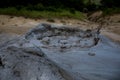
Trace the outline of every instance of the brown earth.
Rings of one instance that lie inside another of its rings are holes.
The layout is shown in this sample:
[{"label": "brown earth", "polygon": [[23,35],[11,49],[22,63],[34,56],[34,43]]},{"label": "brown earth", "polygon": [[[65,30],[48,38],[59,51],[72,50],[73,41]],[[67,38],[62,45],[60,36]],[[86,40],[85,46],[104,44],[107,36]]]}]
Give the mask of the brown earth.
[{"label": "brown earth", "polygon": [[[53,21],[51,22],[47,20],[49,19],[32,19],[21,17],[12,16],[6,15],[0,15],[0,33],[16,34],[19,35],[25,34],[28,30],[36,26],[40,23],[53,23],[61,25],[68,25],[74,27],[78,27],[84,29],[91,29],[96,27],[100,24],[94,22],[94,20],[93,18],[98,18],[98,17],[99,15],[100,16],[100,12],[98,12],[96,13],[91,15],[90,18],[93,19],[93,21],[91,20],[92,21],[86,20],[82,21],[73,19],[52,19]],[[102,34],[106,35],[107,36],[115,41],[116,41],[120,42],[120,14],[115,14],[117,15],[108,16],[104,18],[100,18],[100,17],[99,18],[98,20],[105,22],[107,24],[104,24],[102,30]]]}]

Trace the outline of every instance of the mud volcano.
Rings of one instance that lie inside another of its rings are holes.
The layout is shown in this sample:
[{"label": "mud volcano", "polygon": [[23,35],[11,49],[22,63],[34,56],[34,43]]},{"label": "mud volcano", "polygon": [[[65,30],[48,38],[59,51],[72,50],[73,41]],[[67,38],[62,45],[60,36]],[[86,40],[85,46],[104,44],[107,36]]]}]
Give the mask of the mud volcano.
[{"label": "mud volcano", "polygon": [[32,42],[30,43],[33,43],[33,45],[43,47],[41,48],[51,49],[52,51],[54,50],[61,51],[65,51],[73,49],[91,48],[92,47],[98,44],[99,38],[99,34],[97,29],[92,30],[88,30],[84,31],[78,28],[72,28],[65,26],[56,26],[48,24],[42,24],[38,25],[36,28],[32,29],[29,33],[28,31],[27,35],[24,37]]},{"label": "mud volcano", "polygon": [[39,48],[53,61],[59,66],[69,73],[73,78],[73,80],[119,80],[120,78],[119,79],[120,69],[119,71],[120,63],[120,46],[117,44],[113,42],[108,38],[103,35],[98,34],[100,33],[99,29],[87,30],[82,30],[78,28],[74,28],[69,26],[61,26],[50,24],[44,24],[44,23],[39,25],[38,26],[31,30],[25,35],[25,39],[29,41],[30,42],[23,45],[24,46],[29,47],[33,46]]},{"label": "mud volcano", "polygon": [[74,28],[67,26],[60,26],[51,24],[47,24],[43,23],[27,32],[26,34],[20,37],[18,37],[10,41],[8,41],[0,45],[0,80],[120,80],[120,48],[119,44],[117,44],[113,42],[108,38],[104,36],[99,34],[99,29],[87,30],[82,30],[78,28]]}]

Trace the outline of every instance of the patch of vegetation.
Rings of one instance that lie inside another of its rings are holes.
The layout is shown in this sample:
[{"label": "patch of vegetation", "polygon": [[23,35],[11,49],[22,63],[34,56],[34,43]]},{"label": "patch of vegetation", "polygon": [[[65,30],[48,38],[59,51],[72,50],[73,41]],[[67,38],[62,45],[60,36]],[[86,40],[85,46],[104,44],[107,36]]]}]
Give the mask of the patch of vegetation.
[{"label": "patch of vegetation", "polygon": [[81,20],[85,18],[85,16],[80,12],[88,13],[97,11],[102,10],[103,10],[103,14],[106,15],[117,13],[119,13],[120,11],[120,9],[119,0],[35,0],[37,1],[33,0],[18,0],[16,1],[12,0],[14,1],[6,0],[1,0],[0,5],[0,14],[14,15],[19,16],[23,16],[27,18],[29,17],[32,18],[49,18],[47,19],[52,18],[70,18],[79,19]]},{"label": "patch of vegetation", "polygon": [[11,7],[7,8],[0,8],[0,14],[12,15],[21,16],[33,18],[50,18],[48,19],[53,18],[69,18],[80,19],[81,20],[85,18],[85,16],[83,15],[84,14],[79,11],[75,11],[75,13],[72,13],[68,10],[63,10],[65,9],[58,11],[51,11],[45,10],[41,11],[33,10],[28,10],[24,8],[23,8],[19,10],[14,7]]},{"label": "patch of vegetation", "polygon": [[51,18],[47,19],[48,22],[55,22],[55,20]]},{"label": "patch of vegetation", "polygon": [[103,9],[103,15],[106,16],[106,15],[119,14],[120,12],[120,8],[107,8]]}]

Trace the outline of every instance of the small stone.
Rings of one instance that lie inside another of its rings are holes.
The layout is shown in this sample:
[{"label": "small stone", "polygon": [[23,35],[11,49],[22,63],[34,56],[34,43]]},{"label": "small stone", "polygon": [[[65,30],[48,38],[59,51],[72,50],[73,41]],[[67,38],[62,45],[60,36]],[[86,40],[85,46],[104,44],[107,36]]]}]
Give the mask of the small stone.
[{"label": "small stone", "polygon": [[88,55],[91,56],[95,56],[95,53],[89,52]]}]

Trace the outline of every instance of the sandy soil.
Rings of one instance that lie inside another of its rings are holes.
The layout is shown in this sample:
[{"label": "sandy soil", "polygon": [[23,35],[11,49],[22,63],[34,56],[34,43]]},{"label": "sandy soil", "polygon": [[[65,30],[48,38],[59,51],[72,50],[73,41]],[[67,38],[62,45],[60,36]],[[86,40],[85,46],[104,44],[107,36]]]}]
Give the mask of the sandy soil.
[{"label": "sandy soil", "polygon": [[29,30],[29,29],[34,27],[40,23],[53,23],[61,25],[71,25],[72,27],[76,27],[85,28],[87,27],[92,28],[90,27],[95,26],[95,24],[93,24],[87,20],[81,21],[73,19],[52,19],[55,21],[53,22],[46,21],[49,19],[31,19],[22,17],[18,17],[5,15],[0,15],[0,32],[3,33],[1,32],[8,33],[23,34]]},{"label": "sandy soil", "polygon": [[[68,19],[54,19],[53,18],[54,22],[50,22],[46,21],[49,19],[31,19],[22,17],[18,17],[5,15],[0,15],[0,33],[16,34],[19,35],[25,34],[28,30],[36,26],[40,23],[52,23],[62,25],[68,25],[74,27],[79,27],[83,29],[89,29],[94,28],[98,26],[98,24],[91,22],[87,20],[82,21],[71,19],[72,20]],[[107,36],[115,41],[116,41],[120,42],[120,26],[119,28],[120,24],[120,15],[112,15],[114,16],[109,16],[109,19],[108,17],[103,21],[107,22],[107,25],[104,26],[102,30],[102,34],[106,35]]]}]

